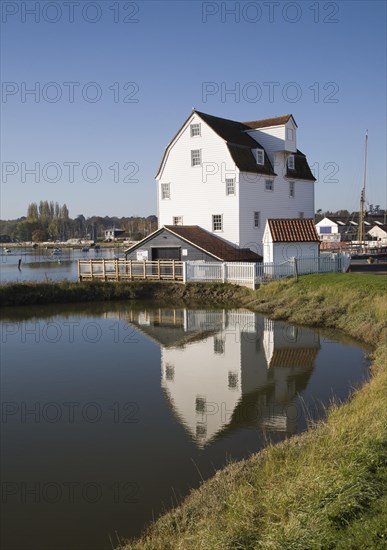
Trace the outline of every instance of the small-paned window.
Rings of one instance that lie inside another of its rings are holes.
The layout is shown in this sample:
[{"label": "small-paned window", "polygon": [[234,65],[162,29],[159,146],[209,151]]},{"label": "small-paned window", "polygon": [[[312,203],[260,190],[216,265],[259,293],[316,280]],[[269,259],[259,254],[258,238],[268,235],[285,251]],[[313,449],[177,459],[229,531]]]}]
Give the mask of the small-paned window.
[{"label": "small-paned window", "polygon": [[193,137],[200,136],[201,134],[201,127],[200,123],[195,123],[190,125],[190,136]]},{"label": "small-paned window", "polygon": [[226,195],[235,195],[235,178],[226,178]]},{"label": "small-paned window", "polygon": [[199,149],[195,150],[191,150],[191,165],[192,167],[201,165],[201,150]]},{"label": "small-paned window", "polygon": [[170,199],[170,183],[162,183],[161,186],[161,200]]},{"label": "small-paned window", "polygon": [[223,224],[222,215],[218,214],[220,215],[212,215],[212,223],[213,231],[222,231],[223,229]]}]

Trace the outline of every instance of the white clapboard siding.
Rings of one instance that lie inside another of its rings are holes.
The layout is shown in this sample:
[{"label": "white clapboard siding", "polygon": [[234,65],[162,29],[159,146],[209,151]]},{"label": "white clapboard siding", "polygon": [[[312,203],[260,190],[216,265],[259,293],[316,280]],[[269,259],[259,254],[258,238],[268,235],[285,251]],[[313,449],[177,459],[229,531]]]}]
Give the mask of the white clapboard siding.
[{"label": "white clapboard siding", "polygon": [[[198,225],[213,233],[212,215],[223,215],[223,229],[215,233],[224,239],[241,247],[249,248],[257,253],[262,255],[262,238],[266,220],[270,218],[298,218],[302,211],[305,218],[314,217],[314,182],[293,179],[294,196],[290,197],[290,183],[286,176],[286,158],[290,151],[296,150],[296,128],[291,118],[285,125],[248,131],[249,135],[264,147],[272,163],[277,176],[271,177],[250,173],[241,173],[235,164],[223,139],[194,112],[169,146],[163,165],[157,176],[158,218],[159,227],[173,224],[174,218],[181,217],[183,225]],[[202,154],[202,166],[191,167],[191,150],[200,149]],[[226,178],[235,178],[235,195],[226,195]],[[161,187],[162,183],[170,185],[170,198],[161,199]],[[200,124],[200,136],[190,137],[190,127],[191,123]],[[265,191],[265,179],[274,179],[274,191]],[[260,226],[255,228],[254,219],[254,212],[260,212]],[[293,129],[293,139],[291,143],[286,136],[286,127]]]},{"label": "white clapboard siding", "polygon": [[[239,216],[238,199],[238,179],[239,171],[232,159],[226,144],[201,118],[194,114],[181,134],[169,150],[168,158],[157,185],[158,189],[158,219],[159,227],[166,225],[173,225],[173,217],[182,216],[184,225],[198,225],[212,233],[212,215],[222,214],[223,218],[223,231],[215,233],[231,243],[238,243]],[[191,166],[191,150],[202,149],[202,166]],[[236,178],[236,195],[226,195],[226,178]],[[201,136],[190,137],[190,123],[201,123]],[[170,183],[170,199],[161,199],[161,183]]]},{"label": "white clapboard siding", "polygon": [[[274,179],[272,191],[265,191],[265,180],[270,178],[259,175],[241,174],[239,187],[240,227],[240,247],[249,248],[263,256],[262,240],[267,218],[298,218],[300,212],[304,212],[304,218],[314,218],[314,187],[313,182],[295,180],[295,198],[289,196],[289,181],[279,175]],[[254,225],[254,212],[260,212],[260,223],[258,229]]]}]

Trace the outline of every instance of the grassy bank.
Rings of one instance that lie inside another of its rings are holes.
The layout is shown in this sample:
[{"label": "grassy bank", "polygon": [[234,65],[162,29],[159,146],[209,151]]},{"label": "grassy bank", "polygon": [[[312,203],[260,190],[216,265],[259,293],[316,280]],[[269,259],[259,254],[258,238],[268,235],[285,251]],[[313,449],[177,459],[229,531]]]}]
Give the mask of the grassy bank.
[{"label": "grassy bank", "polygon": [[24,306],[46,304],[109,301],[152,300],[171,303],[175,305],[190,303],[213,304],[225,304],[236,305],[250,294],[248,290],[234,285],[216,283],[210,284],[202,284],[198,283],[187,285],[158,282],[141,281],[116,283],[92,282],[77,283],[64,281],[63,282],[13,283],[0,285],[0,306]]},{"label": "grassy bank", "polygon": [[142,538],[126,545],[124,549],[185,549],[240,549],[379,548],[387,547],[387,489],[386,450],[387,341],[385,280],[373,276],[349,274],[331,275],[318,275],[272,284],[239,297],[242,304],[275,317],[298,323],[339,329],[374,346],[372,379],[344,405],[331,407],[326,421],[320,423],[312,430],[276,446],[271,446],[247,460],[230,465],[189,495],[181,505],[156,521]]}]

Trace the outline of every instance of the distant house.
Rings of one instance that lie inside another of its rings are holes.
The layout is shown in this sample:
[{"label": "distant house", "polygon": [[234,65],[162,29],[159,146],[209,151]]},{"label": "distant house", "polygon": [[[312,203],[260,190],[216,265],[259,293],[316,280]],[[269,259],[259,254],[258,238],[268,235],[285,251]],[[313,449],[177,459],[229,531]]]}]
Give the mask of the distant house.
[{"label": "distant house", "polygon": [[316,224],[316,229],[321,241],[326,242],[339,242],[341,239],[341,234],[339,230],[339,225],[341,226],[342,222],[333,221],[325,216],[323,219]]},{"label": "distant house", "polygon": [[198,225],[207,231],[213,233],[234,244],[260,252],[265,223],[268,218],[311,218],[314,214],[314,178],[305,156],[297,147],[297,124],[291,114],[268,119],[242,122],[217,117],[194,110],[188,117],[166,148],[157,174],[158,218],[159,227],[174,225]]},{"label": "distant house", "polygon": [[192,226],[172,226],[168,225],[161,228],[145,238],[135,245],[125,251],[126,258],[129,260],[172,260],[218,262],[226,261],[227,262],[255,262],[262,261],[262,257],[249,249],[242,249],[232,244],[196,225]]},{"label": "distant house", "polygon": [[125,232],[125,230],[115,228],[112,228],[105,230],[105,240],[113,240],[122,236]]},{"label": "distant house", "polygon": [[377,223],[370,229],[366,233],[371,236],[373,240],[379,241],[381,245],[382,244],[387,244],[387,225],[382,225],[379,221],[379,224]]},{"label": "distant house", "polygon": [[319,251],[320,239],[315,227],[313,219],[267,219],[263,240],[264,262],[282,263],[293,257],[298,258],[310,258],[319,256]]},{"label": "distant house", "polygon": [[[346,217],[333,215],[322,219],[316,225],[322,244],[326,245],[340,241],[346,243],[357,240],[359,232],[359,212],[353,212]],[[374,226],[385,226],[384,215],[370,215],[369,213],[365,215],[364,224],[365,234]],[[339,234],[340,238],[336,235]]]}]

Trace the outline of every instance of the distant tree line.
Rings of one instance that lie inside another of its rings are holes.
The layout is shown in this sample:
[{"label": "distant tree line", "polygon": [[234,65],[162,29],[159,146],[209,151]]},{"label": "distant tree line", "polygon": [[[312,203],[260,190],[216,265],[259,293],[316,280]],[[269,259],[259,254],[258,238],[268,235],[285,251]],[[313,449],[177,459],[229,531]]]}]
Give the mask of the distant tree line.
[{"label": "distant tree line", "polygon": [[58,240],[65,241],[71,238],[94,240],[104,240],[104,230],[113,228],[123,229],[126,237],[132,240],[139,240],[157,229],[157,217],[153,215],[146,217],[133,216],[129,217],[106,217],[94,216],[87,218],[82,214],[77,215],[74,219],[70,218],[69,211],[66,204],[61,205],[57,202],[40,201],[39,203],[29,203],[25,216],[15,220],[0,220],[0,234],[10,236],[13,241],[27,241],[42,242],[50,240],[54,241]]},{"label": "distant tree line", "polygon": [[[335,211],[323,211],[322,209],[318,209],[315,214],[315,218],[317,222],[326,217],[339,217],[343,218],[343,221],[349,220],[354,218],[358,218],[359,212],[350,212],[346,209],[342,209]],[[381,209],[380,205],[369,204],[366,208],[365,215],[367,217],[377,216],[381,216],[385,215],[385,210]]]}]

